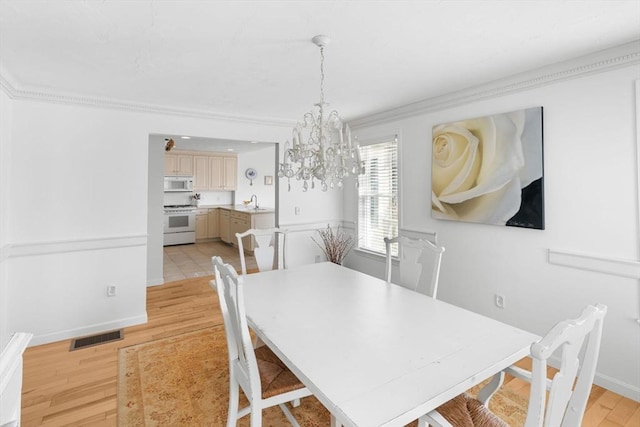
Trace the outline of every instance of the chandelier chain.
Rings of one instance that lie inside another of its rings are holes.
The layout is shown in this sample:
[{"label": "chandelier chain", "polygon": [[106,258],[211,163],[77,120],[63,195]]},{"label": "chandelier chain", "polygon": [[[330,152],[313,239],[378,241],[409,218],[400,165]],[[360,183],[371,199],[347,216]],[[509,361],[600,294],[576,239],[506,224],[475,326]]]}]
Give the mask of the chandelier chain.
[{"label": "chandelier chain", "polygon": [[324,76],[325,78],[324,69],[324,48],[322,45],[320,48],[321,61],[320,66],[321,81],[320,79],[320,101],[321,105],[324,105]]}]

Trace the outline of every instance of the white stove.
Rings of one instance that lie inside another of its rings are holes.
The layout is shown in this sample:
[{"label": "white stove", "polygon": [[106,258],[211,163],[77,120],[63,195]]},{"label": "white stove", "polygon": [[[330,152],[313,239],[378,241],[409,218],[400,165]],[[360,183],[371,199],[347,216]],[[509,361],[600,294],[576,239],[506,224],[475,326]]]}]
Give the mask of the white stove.
[{"label": "white stove", "polygon": [[176,212],[181,213],[186,212],[190,212],[194,211],[198,208],[197,207],[192,205],[165,205],[164,208],[165,213],[169,212],[173,213]]},{"label": "white stove", "polygon": [[164,205],[164,233],[163,246],[183,244],[190,244],[195,243],[195,213],[196,207],[192,205]]}]

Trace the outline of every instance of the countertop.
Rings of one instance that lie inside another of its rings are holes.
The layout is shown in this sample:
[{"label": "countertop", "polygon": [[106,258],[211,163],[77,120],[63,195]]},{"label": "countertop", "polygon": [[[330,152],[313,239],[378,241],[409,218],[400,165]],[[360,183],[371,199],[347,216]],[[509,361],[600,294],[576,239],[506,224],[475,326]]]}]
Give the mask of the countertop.
[{"label": "countertop", "polygon": [[224,209],[230,211],[242,212],[247,213],[254,214],[275,213],[275,209],[271,208],[264,208],[260,207],[257,211],[252,206],[247,207],[243,205],[201,205],[196,208],[200,209],[204,209],[215,208]]}]

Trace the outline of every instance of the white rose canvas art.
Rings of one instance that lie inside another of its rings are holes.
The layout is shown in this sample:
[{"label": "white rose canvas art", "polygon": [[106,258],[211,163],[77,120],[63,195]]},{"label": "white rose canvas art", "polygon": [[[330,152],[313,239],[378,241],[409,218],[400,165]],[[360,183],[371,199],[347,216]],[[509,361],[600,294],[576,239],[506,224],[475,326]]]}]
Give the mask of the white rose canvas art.
[{"label": "white rose canvas art", "polygon": [[543,141],[542,134],[542,106],[523,110],[442,124],[433,127],[432,140],[432,218],[452,220],[497,225],[544,229]]}]

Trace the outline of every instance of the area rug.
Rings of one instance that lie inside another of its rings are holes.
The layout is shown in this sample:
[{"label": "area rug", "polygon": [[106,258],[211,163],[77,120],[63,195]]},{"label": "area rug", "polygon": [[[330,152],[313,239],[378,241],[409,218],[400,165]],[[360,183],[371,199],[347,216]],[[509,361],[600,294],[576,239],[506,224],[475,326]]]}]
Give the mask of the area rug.
[{"label": "area rug", "polygon": [[[118,356],[118,426],[205,426],[220,427],[226,425],[228,398],[228,361],[224,325],[219,326],[120,349]],[[527,400],[503,387],[491,401],[491,409],[511,426],[523,426],[526,413]],[[308,427],[330,426],[330,414],[314,397],[303,398],[300,406],[291,410],[301,426]],[[263,427],[278,427],[290,425],[278,407],[263,410]],[[249,416],[245,416],[238,425],[242,427],[249,427]],[[241,392],[241,407],[247,403]]]}]

